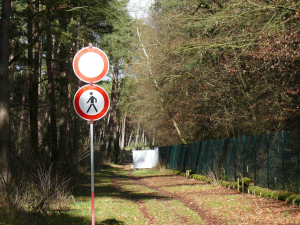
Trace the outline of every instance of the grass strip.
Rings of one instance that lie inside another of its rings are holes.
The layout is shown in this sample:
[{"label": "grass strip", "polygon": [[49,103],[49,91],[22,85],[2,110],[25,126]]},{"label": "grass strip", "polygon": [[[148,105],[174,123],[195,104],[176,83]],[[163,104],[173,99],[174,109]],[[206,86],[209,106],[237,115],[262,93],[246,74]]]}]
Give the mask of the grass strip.
[{"label": "grass strip", "polygon": [[[95,220],[96,224],[126,224],[141,225],[146,224],[146,220],[141,213],[137,205],[133,202],[125,198],[113,185],[110,177],[120,169],[117,168],[105,167],[95,173]],[[82,183],[73,190],[75,201],[71,206],[69,211],[51,215],[50,224],[91,224],[91,191],[89,174],[80,182]]]}]

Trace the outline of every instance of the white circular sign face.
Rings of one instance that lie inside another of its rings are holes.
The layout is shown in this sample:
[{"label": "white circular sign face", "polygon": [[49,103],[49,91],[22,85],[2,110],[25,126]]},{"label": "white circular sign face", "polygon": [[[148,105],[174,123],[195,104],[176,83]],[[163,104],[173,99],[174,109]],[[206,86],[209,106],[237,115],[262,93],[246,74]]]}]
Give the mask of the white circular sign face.
[{"label": "white circular sign face", "polygon": [[98,54],[94,52],[88,52],[86,53],[80,57],[78,64],[79,71],[86,76],[86,77],[91,78],[98,76],[103,71],[104,67],[104,62],[101,56]]},{"label": "white circular sign face", "polygon": [[73,68],[74,72],[78,78],[85,82],[92,83],[97,82],[104,78],[108,72],[109,68],[109,62],[108,58],[104,52],[100,49],[95,47],[90,46],[92,47],[87,47],[82,49],[75,54],[73,61]]},{"label": "white circular sign face", "polygon": [[102,95],[97,91],[93,90],[88,90],[84,92],[83,92],[79,99],[79,106],[82,111],[88,115],[90,115],[92,116],[97,114],[104,109],[104,99]]}]

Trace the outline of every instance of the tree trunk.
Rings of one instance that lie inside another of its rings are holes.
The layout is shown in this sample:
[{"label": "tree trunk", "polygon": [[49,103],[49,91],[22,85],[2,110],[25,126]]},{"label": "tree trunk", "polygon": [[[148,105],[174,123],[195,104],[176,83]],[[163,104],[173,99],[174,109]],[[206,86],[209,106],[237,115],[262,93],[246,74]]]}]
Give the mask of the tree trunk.
[{"label": "tree trunk", "polygon": [[[28,57],[27,62],[29,77],[29,105],[30,105],[29,109],[30,127],[30,141],[32,150],[36,153],[38,150],[38,131],[37,133],[38,125],[37,115],[38,107],[38,103],[36,98],[37,88],[37,80],[35,68],[35,59],[33,59],[33,48],[31,44],[28,48]],[[32,0],[28,0],[28,20],[27,35],[28,43],[31,43],[33,40],[33,7]],[[36,51],[36,46],[35,49]]]},{"label": "tree trunk", "polygon": [[117,115],[118,105],[124,82],[128,65],[126,65],[123,73],[123,77],[120,86],[119,83],[119,78],[118,80],[119,72],[119,68],[118,64],[115,64],[115,67],[113,73],[112,87],[111,100],[111,105],[110,114],[111,116],[109,126],[109,137],[108,150],[110,157],[112,153],[112,142],[114,142],[114,153],[115,155],[119,155],[120,148],[118,138],[119,140],[119,134],[117,126]]},{"label": "tree trunk", "polygon": [[53,44],[53,39],[51,34],[50,25],[51,27],[50,8],[51,8],[48,4],[47,15],[47,24],[48,28],[46,31],[47,41],[47,45],[46,62],[48,78],[48,94],[50,106],[50,113],[49,130],[51,145],[50,143],[51,155],[51,161],[55,163],[58,158],[57,139],[56,115],[56,109],[55,90],[55,86],[54,81],[55,77],[53,60],[52,58]]},{"label": "tree trunk", "polygon": [[[9,69],[9,81],[10,99],[10,112],[13,113],[14,105],[15,101],[14,100],[14,63],[13,63],[9,66],[8,71]],[[16,128],[18,125],[17,120],[11,120],[10,123],[11,146],[11,150],[15,149],[15,142],[17,134],[17,130]],[[13,59],[14,58],[14,54],[13,50],[11,50],[9,56],[9,61]],[[15,40],[11,40],[11,45],[14,45]],[[14,18],[14,14],[12,9],[11,16],[13,18]],[[11,2],[11,7],[13,10],[13,2]],[[12,152],[11,154],[13,154]]]},{"label": "tree trunk", "polygon": [[[38,153],[38,128],[39,130],[38,123],[38,102],[39,70],[39,42],[38,38],[37,38],[34,45],[34,60],[32,53],[32,47],[29,48],[28,51],[29,70],[31,71],[33,67],[33,72],[34,73],[30,72],[29,81],[29,91],[30,111],[30,120],[31,142],[34,152]],[[34,20],[34,37],[38,36],[39,30],[39,21],[36,17]],[[28,28],[28,43],[32,42],[32,24]],[[34,11],[36,16],[38,16],[39,10],[39,1],[35,0],[35,6]],[[31,1],[28,1],[28,5],[30,13],[33,10]],[[32,23],[32,22],[33,16],[29,16],[28,23]],[[32,68],[32,62],[35,63]]]},{"label": "tree trunk", "polygon": [[138,126],[136,135],[135,146],[137,146],[139,135],[140,123],[138,123]]},{"label": "tree trunk", "polygon": [[[80,125],[79,119],[80,121],[79,115],[78,117],[76,113],[74,117],[73,130],[73,135],[72,148],[72,152],[73,156],[77,154],[79,150],[79,129],[79,123]],[[80,40],[79,42],[80,36],[80,28],[79,30],[80,24],[80,18],[78,14],[77,19],[77,35],[76,48],[76,52],[78,52],[80,47]],[[77,83],[77,89],[79,89],[81,87],[82,81],[76,78],[74,77],[76,77],[73,70],[72,71],[73,76],[76,80],[75,83]]]},{"label": "tree trunk", "polygon": [[143,130],[141,140],[142,143],[146,142],[143,140],[145,140],[145,136],[144,129]]},{"label": "tree trunk", "polygon": [[122,124],[121,137],[121,144],[120,148],[123,149],[125,148],[125,137],[126,123],[126,114],[125,112],[124,119]]},{"label": "tree trunk", "polygon": [[[41,76],[43,61],[42,62],[43,55],[43,51],[42,42],[41,40],[39,47],[40,58],[39,63],[39,68],[38,85],[38,101],[40,104],[41,100]],[[42,111],[42,110],[39,106],[38,116],[39,114],[38,121],[38,128],[39,126],[38,133],[38,142],[40,146],[42,143],[43,138],[42,131],[42,124],[44,124],[44,118],[46,118],[46,114],[48,114],[44,112],[46,111]],[[45,115],[44,117],[41,117],[42,113],[45,113]],[[42,119],[43,118],[43,121]]]},{"label": "tree trunk", "polygon": [[119,161],[120,148],[119,143],[119,130],[117,125],[116,128],[114,131],[114,149],[115,159],[115,163],[116,165]]},{"label": "tree trunk", "polygon": [[11,0],[2,0],[2,6],[0,34],[0,169],[4,167],[7,171],[9,167],[10,151],[10,127],[9,106],[9,78],[8,74],[9,54],[9,37],[8,33],[10,24]]},{"label": "tree trunk", "polygon": [[108,126],[109,130],[108,149],[108,159],[112,159],[111,158],[113,155],[112,147],[112,143],[115,143],[114,139],[116,135],[115,128],[116,130],[116,68],[113,72],[112,87],[111,96],[110,103],[111,101],[110,114],[109,124]]},{"label": "tree trunk", "polygon": [[[67,138],[68,132],[67,128],[68,116],[68,81],[66,61],[67,55],[67,48],[62,42],[61,45],[59,56],[59,60],[60,64],[59,66],[60,70],[60,83],[61,113],[61,117],[59,122],[60,136],[59,143],[59,147],[60,155],[62,159],[60,160],[64,161],[67,159],[68,149]],[[61,16],[60,23],[62,30],[66,30],[67,28],[67,18],[65,13]]]},{"label": "tree trunk", "polygon": [[[22,103],[20,117],[21,118],[19,130],[19,138],[23,139],[25,137],[24,132],[24,123],[28,123],[28,121],[25,122],[25,106],[29,98],[28,90],[29,80],[29,72],[30,71],[26,70],[24,80],[23,90],[22,99]],[[21,152],[21,151],[22,150],[18,151]],[[28,125],[27,127],[29,127]]]},{"label": "tree trunk", "polygon": [[[67,130],[68,134],[67,139],[68,145],[67,143],[68,149],[68,158],[70,162],[72,162],[73,156],[73,151],[71,151],[72,147],[72,137],[70,134],[72,128],[72,124],[70,120],[69,121],[70,111],[70,107],[69,103],[73,102],[72,101],[72,90],[71,79],[73,74],[71,71],[74,69],[69,69],[68,72],[69,76],[68,81],[68,91],[67,95],[68,113]],[[69,51],[69,62],[68,68],[72,68],[72,60],[73,62],[72,52],[73,52],[71,48]]]},{"label": "tree trunk", "polygon": [[130,144],[133,132],[132,131],[129,137],[128,144],[127,146],[130,146]]},{"label": "tree trunk", "polygon": [[152,146],[156,145],[155,144],[155,134],[153,134]]}]

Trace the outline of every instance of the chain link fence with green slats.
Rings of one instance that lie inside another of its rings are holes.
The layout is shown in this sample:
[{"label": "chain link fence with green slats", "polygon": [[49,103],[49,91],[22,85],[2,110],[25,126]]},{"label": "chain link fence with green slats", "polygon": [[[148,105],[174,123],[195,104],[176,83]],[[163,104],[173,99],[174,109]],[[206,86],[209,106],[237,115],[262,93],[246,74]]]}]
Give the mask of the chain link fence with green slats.
[{"label": "chain link fence with green slats", "polygon": [[257,186],[268,188],[275,190],[285,190],[300,194],[300,130],[296,131],[284,131],[274,134],[255,135],[251,137],[243,137],[220,140],[214,140],[184,145],[179,145],[159,147],[159,157],[161,162],[170,169],[179,170],[183,172],[187,170],[193,170],[198,174],[206,175],[211,170],[221,178],[230,181],[237,180],[237,178],[247,177],[252,179]]}]

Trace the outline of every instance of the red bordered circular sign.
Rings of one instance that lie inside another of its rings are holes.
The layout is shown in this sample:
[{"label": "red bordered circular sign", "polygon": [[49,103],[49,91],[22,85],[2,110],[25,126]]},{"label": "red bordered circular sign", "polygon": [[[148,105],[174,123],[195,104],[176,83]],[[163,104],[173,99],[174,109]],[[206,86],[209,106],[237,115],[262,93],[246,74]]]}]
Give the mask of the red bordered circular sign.
[{"label": "red bordered circular sign", "polygon": [[96,85],[88,85],[81,87],[76,93],[74,97],[73,103],[75,111],[76,111],[79,116],[86,120],[97,120],[102,118],[107,112],[109,108],[110,104],[109,97],[106,91],[102,88]]},{"label": "red bordered circular sign", "polygon": [[84,48],[77,52],[73,60],[73,69],[77,77],[81,80],[88,83],[97,82],[104,78],[108,72],[109,68],[109,62],[108,58],[104,52],[101,49],[94,47],[91,46],[89,47]]}]

